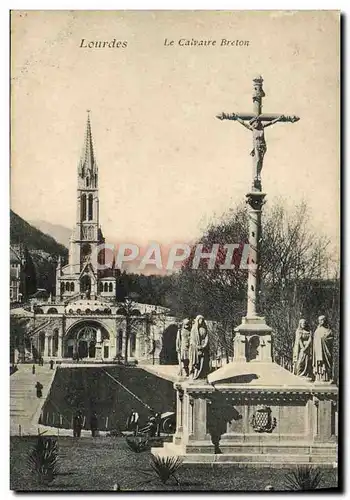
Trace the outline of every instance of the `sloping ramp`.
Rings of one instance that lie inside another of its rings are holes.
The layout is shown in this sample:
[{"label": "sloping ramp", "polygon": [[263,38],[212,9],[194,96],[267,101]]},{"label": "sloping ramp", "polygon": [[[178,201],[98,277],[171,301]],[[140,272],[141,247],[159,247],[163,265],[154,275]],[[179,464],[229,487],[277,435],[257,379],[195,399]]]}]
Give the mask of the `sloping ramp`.
[{"label": "sloping ramp", "polygon": [[[19,364],[17,372],[10,376],[10,435],[24,435],[37,434],[38,424],[41,409],[50,390],[55,374],[56,370],[50,370],[49,365],[39,366],[36,365],[36,372],[34,376],[32,373],[32,364]],[[43,386],[43,393],[42,398],[37,398],[36,393],[35,385],[38,380]]]}]

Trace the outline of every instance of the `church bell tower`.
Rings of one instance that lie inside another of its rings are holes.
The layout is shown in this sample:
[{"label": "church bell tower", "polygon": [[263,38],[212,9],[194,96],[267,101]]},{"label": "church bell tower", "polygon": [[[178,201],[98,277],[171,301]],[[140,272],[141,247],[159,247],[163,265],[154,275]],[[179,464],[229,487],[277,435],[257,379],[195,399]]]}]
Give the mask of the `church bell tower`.
[{"label": "church bell tower", "polygon": [[70,249],[70,262],[74,263],[75,271],[78,266],[81,272],[88,261],[95,271],[98,267],[98,261],[104,264],[104,253],[100,249],[97,253],[97,247],[101,244],[105,242],[99,225],[99,204],[98,181],[98,168],[94,152],[91,128],[90,114],[88,111],[85,136],[82,154],[78,167],[77,194],[77,206],[76,225],[71,242]]},{"label": "church bell tower", "polygon": [[110,300],[115,297],[116,289],[116,280],[113,265],[105,267],[106,261],[104,245],[105,241],[99,223],[99,185],[98,168],[95,155],[92,136],[90,115],[88,111],[83,148],[77,171],[76,220],[69,245],[69,255],[68,264],[64,266],[59,262],[56,273],[56,297],[66,300],[87,299],[105,299]]}]

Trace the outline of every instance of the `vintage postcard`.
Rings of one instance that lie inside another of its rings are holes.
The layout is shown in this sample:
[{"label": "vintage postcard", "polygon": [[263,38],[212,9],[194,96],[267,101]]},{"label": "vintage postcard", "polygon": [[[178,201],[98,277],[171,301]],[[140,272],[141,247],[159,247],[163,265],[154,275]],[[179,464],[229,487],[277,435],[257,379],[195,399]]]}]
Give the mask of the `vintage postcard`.
[{"label": "vintage postcard", "polygon": [[338,407],[340,304],[340,12],[332,11],[28,11],[11,11],[11,188],[10,275],[10,489],[17,491],[290,491],[338,488]]}]

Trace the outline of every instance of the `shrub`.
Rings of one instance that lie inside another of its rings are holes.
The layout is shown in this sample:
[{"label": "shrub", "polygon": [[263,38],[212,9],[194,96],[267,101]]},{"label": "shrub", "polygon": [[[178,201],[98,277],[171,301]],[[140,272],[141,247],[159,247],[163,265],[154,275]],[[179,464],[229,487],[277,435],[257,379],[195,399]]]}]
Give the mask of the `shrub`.
[{"label": "shrub", "polygon": [[133,452],[138,453],[145,451],[149,448],[148,438],[137,438],[126,437],[126,442],[129,447]]},{"label": "shrub", "polygon": [[56,439],[39,435],[36,443],[30,452],[28,458],[28,467],[39,484],[48,484],[52,482],[57,475],[58,471],[58,445]]},{"label": "shrub", "polygon": [[120,429],[113,429],[111,430],[107,433],[108,438],[109,437],[119,437],[123,435]]},{"label": "shrub", "polygon": [[313,466],[306,465],[304,466],[297,466],[296,470],[293,471],[286,476],[285,483],[286,487],[290,490],[296,490],[309,491],[314,490],[318,488],[322,479],[322,474],[320,470]]},{"label": "shrub", "polygon": [[151,456],[150,464],[153,470],[164,485],[172,477],[174,478],[177,484],[180,484],[175,474],[178,471],[182,464],[182,459],[178,457],[173,456],[167,457],[156,455]]}]

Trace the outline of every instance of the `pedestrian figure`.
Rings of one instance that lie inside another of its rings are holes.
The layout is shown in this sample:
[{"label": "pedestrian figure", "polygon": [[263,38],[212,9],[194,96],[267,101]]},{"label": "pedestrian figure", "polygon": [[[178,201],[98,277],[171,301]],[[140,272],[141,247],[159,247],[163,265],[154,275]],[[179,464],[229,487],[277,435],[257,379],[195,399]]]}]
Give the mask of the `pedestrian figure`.
[{"label": "pedestrian figure", "polygon": [[38,398],[41,398],[42,396],[42,392],[43,386],[38,380],[35,386],[36,390],[36,394]]},{"label": "pedestrian figure", "polygon": [[51,358],[50,363],[50,369],[53,370],[54,362]]},{"label": "pedestrian figure", "polygon": [[75,437],[79,437],[81,436],[81,432],[83,425],[83,419],[82,415],[80,411],[77,411],[74,417],[73,422],[73,436]]},{"label": "pedestrian figure", "polygon": [[127,420],[127,428],[129,431],[133,431],[135,437],[138,433],[138,427],[139,415],[133,408]]},{"label": "pedestrian figure", "polygon": [[36,369],[35,364],[33,364],[32,367],[32,374],[35,375]]},{"label": "pedestrian figure", "polygon": [[148,436],[151,437],[155,437],[156,433],[157,433],[157,429],[156,418],[152,416],[149,418],[148,429]]},{"label": "pedestrian figure", "polygon": [[160,437],[161,423],[161,415],[158,411],[155,415],[156,431],[157,438],[158,437]]},{"label": "pedestrian figure", "polygon": [[42,356],[40,356],[39,364],[40,366],[44,366],[44,361]]},{"label": "pedestrian figure", "polygon": [[92,436],[92,437],[96,437],[97,436],[98,428],[98,421],[96,412],[93,412],[93,413],[90,419],[90,425]]}]

